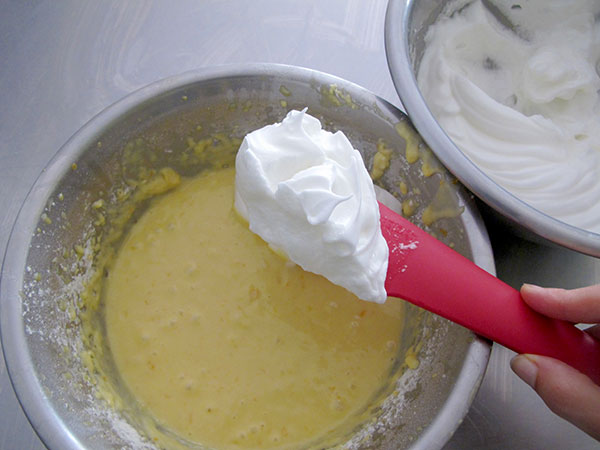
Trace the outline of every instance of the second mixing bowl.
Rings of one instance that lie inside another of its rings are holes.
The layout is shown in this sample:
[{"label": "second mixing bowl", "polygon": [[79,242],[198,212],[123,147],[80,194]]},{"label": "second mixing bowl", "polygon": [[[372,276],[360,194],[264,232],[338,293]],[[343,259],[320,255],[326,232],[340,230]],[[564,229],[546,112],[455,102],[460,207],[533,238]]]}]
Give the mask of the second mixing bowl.
[{"label": "second mixing bowl", "polygon": [[[511,225],[514,229],[530,239],[555,243],[600,258],[600,235],[568,224],[546,214],[520,199],[495,182],[464,154],[444,131],[432,113],[419,89],[417,75],[425,48],[425,38],[431,25],[437,21],[441,14],[448,15],[447,7],[455,6],[457,10],[473,1],[443,2],[431,0],[390,0],[386,14],[385,35],[386,52],[389,66],[396,89],[407,112],[416,128],[442,162],[460,181]],[[484,6],[492,8],[491,13],[499,17],[499,21],[504,26],[510,25],[494,8],[489,1],[483,1]]]}]

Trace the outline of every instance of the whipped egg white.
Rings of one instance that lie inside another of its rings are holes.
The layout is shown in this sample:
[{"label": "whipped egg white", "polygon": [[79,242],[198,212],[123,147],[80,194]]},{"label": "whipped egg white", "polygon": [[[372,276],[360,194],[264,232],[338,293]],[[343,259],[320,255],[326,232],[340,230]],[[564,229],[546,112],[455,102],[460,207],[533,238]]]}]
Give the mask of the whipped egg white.
[{"label": "whipped egg white", "polygon": [[281,252],[305,270],[324,276],[332,282],[345,288],[364,300],[383,303],[387,297],[384,285],[387,271],[388,247],[381,232],[379,210],[372,181],[366,169],[360,154],[341,131],[332,133],[322,129],[320,121],[304,111],[289,111],[282,122],[267,126],[249,133],[244,139],[236,157],[235,208],[249,223],[250,230],[257,234],[275,250]]},{"label": "whipped egg white", "polygon": [[562,0],[493,1],[500,12],[516,26],[510,30],[478,0],[461,7],[466,1],[454,2],[446,6],[447,10],[429,29],[425,39],[426,47],[418,74],[418,84],[431,111],[447,134],[466,155],[493,180],[525,202],[547,214],[572,225],[600,233],[600,21],[600,2],[593,0],[566,1]]}]

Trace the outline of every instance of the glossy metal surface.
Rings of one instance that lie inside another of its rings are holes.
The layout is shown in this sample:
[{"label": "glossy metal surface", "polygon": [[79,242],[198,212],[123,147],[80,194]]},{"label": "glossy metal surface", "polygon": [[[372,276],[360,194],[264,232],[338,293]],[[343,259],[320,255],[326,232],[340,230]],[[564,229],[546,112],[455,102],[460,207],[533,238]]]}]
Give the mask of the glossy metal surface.
[{"label": "glossy metal surface", "polygon": [[[395,104],[399,103],[385,60],[383,33],[386,0],[340,0],[254,1],[104,2],[94,2],[38,0],[34,2],[2,1],[0,19],[0,53],[3,57],[0,74],[0,251],[4,250],[12,224],[30,186],[54,153],[91,117],[126,94],[153,81],[187,70],[220,63],[277,62],[310,67],[340,76],[363,86]],[[481,388],[467,417],[445,448],[452,449],[532,449],[597,448],[596,442],[549,411],[530,389],[510,372],[508,365],[511,355],[506,349],[494,346],[492,358]],[[600,268],[595,260],[568,250],[541,246],[518,238],[499,224],[490,229],[499,277],[516,287],[525,281],[571,287],[600,281]],[[43,448],[18,404],[3,365],[0,360],[0,448],[31,450]]]},{"label": "glossy metal surface", "polygon": [[[442,161],[461,182],[493,209],[506,218],[510,224],[529,232],[528,237],[540,236],[552,242],[600,258],[600,234],[590,232],[570,225],[548,216],[522,201],[497,184],[466,157],[441,128],[428,108],[418,88],[415,76],[424,50],[424,39],[428,26],[432,24],[446,3],[429,0],[415,1],[407,0],[390,0],[386,14],[385,41],[388,61],[393,80],[404,106],[415,126],[426,141]],[[464,5],[467,1],[458,3]]]}]

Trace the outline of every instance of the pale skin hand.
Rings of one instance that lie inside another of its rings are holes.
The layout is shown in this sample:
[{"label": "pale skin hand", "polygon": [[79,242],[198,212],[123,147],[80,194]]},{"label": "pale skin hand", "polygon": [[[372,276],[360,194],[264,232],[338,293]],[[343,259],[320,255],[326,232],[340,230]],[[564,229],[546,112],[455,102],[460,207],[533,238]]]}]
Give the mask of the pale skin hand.
[{"label": "pale skin hand", "polygon": [[[552,411],[575,425],[596,439],[600,441],[600,387],[577,370],[555,359],[536,355],[518,355],[511,362],[511,366],[515,373],[534,389]],[[571,290],[544,288],[525,284],[521,289],[521,295],[528,305],[539,312],[553,318],[562,319],[577,323],[600,323],[600,285]],[[596,338],[600,340],[600,325],[596,325],[585,330]]]}]

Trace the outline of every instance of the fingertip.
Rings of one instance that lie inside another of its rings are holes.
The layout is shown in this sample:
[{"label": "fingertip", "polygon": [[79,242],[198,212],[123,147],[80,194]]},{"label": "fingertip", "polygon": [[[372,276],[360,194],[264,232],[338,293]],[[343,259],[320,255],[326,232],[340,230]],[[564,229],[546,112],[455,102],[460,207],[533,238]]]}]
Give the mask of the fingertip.
[{"label": "fingertip", "polygon": [[525,291],[530,292],[534,291],[535,292],[536,290],[543,289],[539,286],[534,284],[528,283],[523,283],[521,287],[521,292]]},{"label": "fingertip", "polygon": [[532,284],[526,283],[521,286],[520,292],[521,297],[526,304],[535,310],[544,314],[549,315],[554,317],[555,302],[554,289],[546,288]]},{"label": "fingertip", "polygon": [[520,292],[521,297],[527,305],[538,312],[555,319],[566,320],[575,323],[581,322],[588,323],[595,323],[600,322],[600,285],[595,285],[576,289],[546,288],[531,284],[526,283],[521,286]]},{"label": "fingertip", "polygon": [[598,407],[600,403],[600,387],[586,376],[575,369],[555,359],[537,355],[517,355],[511,362],[511,367],[520,378],[533,388],[550,409],[558,415],[569,421],[589,434],[596,439],[600,439],[600,411]]},{"label": "fingertip", "polygon": [[531,387],[535,389],[537,377],[539,369],[536,363],[534,358],[530,357],[533,355],[518,355],[513,358],[510,363],[511,368],[515,373],[518,376]]},{"label": "fingertip", "polygon": [[547,294],[549,290],[538,285],[525,283],[521,287],[520,292],[522,296],[526,301],[533,298],[533,299],[542,298]]}]

